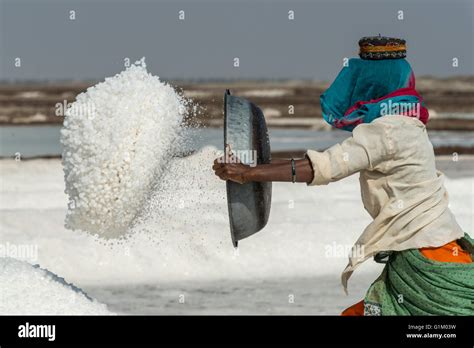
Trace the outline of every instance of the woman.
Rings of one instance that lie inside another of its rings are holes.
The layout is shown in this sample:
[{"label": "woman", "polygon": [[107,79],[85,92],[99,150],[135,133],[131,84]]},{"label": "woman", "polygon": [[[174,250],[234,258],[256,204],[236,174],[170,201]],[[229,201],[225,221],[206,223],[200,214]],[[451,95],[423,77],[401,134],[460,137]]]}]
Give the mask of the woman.
[{"label": "woman", "polygon": [[239,183],[272,181],[303,182],[309,185],[325,185],[359,172],[363,205],[373,218],[354,246],[355,253],[349,257],[349,263],[342,275],[342,282],[346,292],[348,279],[357,266],[372,256],[376,261],[387,263],[382,274],[370,287],[364,300],[344,311],[342,315],[419,315],[474,314],[474,283],[473,242],[457,223],[448,206],[448,195],[443,184],[443,174],[436,170],[434,153],[425,126],[428,120],[428,112],[415,88],[415,79],[411,67],[405,59],[405,40],[378,37],[360,39],[360,59],[351,59],[320,99],[324,119],[334,127],[352,132],[352,137],[321,152],[308,150],[305,158],[249,167],[236,161],[217,159],[214,163],[215,174],[223,180],[231,180]]}]

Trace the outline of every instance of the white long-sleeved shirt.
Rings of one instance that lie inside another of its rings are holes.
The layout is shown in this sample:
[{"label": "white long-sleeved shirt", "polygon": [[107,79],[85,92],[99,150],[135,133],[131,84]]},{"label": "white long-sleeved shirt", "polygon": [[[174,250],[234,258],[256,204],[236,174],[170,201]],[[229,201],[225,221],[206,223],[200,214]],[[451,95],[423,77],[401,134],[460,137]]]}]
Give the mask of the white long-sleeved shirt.
[{"label": "white long-sleeved shirt", "polygon": [[308,150],[307,155],[313,167],[314,177],[310,185],[325,185],[360,171],[360,183],[362,200],[365,208],[374,220],[365,229],[354,246],[354,252],[350,255],[348,264],[342,274],[341,280],[346,292],[348,279],[357,266],[380,251],[398,251],[415,248],[430,247],[438,247],[462,237],[464,233],[448,207],[448,195],[443,183],[444,175],[436,170],[434,152],[425,127],[417,118],[397,115],[385,115],[368,124],[360,124],[353,131],[352,136],[341,143],[335,145],[323,152]]}]

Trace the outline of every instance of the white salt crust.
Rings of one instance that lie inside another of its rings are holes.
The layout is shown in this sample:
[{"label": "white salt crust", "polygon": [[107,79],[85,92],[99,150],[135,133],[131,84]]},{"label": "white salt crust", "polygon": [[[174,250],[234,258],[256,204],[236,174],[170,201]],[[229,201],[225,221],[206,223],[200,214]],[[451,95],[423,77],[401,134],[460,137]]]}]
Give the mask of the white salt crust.
[{"label": "white salt crust", "polygon": [[186,108],[186,101],[170,86],[147,72],[144,58],[124,71],[92,87],[77,96],[75,101],[67,111],[61,135],[61,142],[63,146],[62,160],[65,175],[66,191],[69,197],[69,204],[65,222],[65,226],[70,229],[86,231],[104,238],[116,238],[124,235],[137,216],[171,155],[171,147],[175,147],[179,137],[179,130]]},{"label": "white salt crust", "polygon": [[114,313],[109,311],[105,305],[98,302],[87,295],[80,289],[69,283],[63,279],[48,271],[32,265],[26,262],[3,256],[0,260],[0,284],[2,284],[0,295],[0,315],[7,315],[109,315]]}]

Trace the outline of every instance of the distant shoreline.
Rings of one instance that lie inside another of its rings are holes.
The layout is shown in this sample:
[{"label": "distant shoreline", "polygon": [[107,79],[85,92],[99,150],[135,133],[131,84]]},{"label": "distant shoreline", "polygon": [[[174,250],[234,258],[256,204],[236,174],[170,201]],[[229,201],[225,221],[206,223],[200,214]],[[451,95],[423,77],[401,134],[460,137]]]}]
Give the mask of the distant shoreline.
[{"label": "distant shoreline", "polygon": [[[322,119],[319,97],[328,86],[328,82],[298,80],[277,81],[209,81],[205,82],[171,81],[169,83],[191,100],[196,109],[190,112],[195,120],[208,127],[217,127],[222,125],[223,113],[223,94],[226,89],[230,89],[233,94],[249,99],[261,108],[270,127],[301,128],[323,130],[331,128]],[[43,125],[62,124],[64,109],[73,102],[78,95],[96,82],[71,82],[20,84],[0,84],[0,125]],[[442,78],[422,77],[417,80],[417,88],[423,97],[430,114],[429,130],[443,130],[474,131],[474,76]]]}]

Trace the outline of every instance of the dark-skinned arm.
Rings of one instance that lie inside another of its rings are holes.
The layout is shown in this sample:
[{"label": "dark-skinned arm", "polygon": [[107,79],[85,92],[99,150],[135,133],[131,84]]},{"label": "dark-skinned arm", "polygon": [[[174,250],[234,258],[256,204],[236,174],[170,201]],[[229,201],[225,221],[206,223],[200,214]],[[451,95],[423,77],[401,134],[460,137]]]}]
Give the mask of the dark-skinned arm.
[{"label": "dark-skinned arm", "polygon": [[[241,163],[222,163],[222,160],[216,159],[213,166],[216,175],[223,180],[229,180],[240,183],[253,182],[271,182],[275,181],[284,182],[292,182],[292,177],[291,160],[282,160],[275,163],[252,166],[245,165]],[[309,183],[313,180],[313,169],[308,158],[295,160],[296,176],[296,182]]]},{"label": "dark-skinned arm", "polygon": [[[258,165],[250,168],[244,176],[248,181],[259,182],[277,181],[282,182],[292,182],[292,175],[291,160],[285,160],[275,163]],[[306,158],[295,160],[296,182],[307,183],[311,182],[313,178],[313,170],[310,161]]]}]

